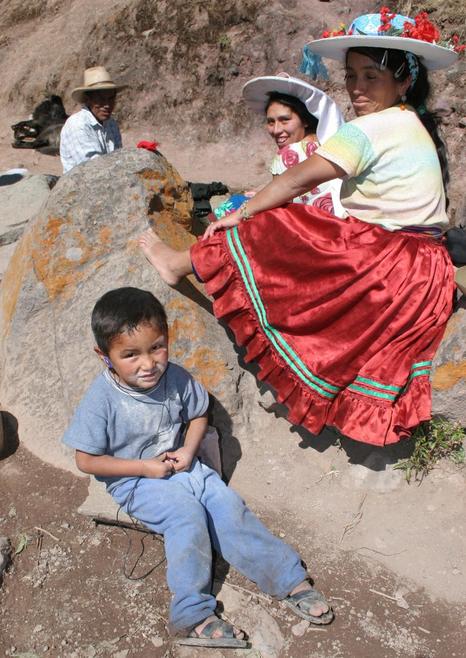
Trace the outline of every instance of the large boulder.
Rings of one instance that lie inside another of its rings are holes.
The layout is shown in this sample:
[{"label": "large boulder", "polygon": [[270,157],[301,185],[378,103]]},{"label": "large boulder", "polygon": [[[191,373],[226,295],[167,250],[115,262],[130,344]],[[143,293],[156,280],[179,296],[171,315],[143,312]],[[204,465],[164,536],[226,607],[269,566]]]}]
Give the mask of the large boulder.
[{"label": "large boulder", "polygon": [[458,308],[449,321],[444,337],[436,356],[432,373],[433,407],[434,414],[443,416],[450,420],[458,422],[461,426],[466,427],[466,298],[463,297]]},{"label": "large boulder", "polygon": [[186,283],[179,292],[168,288],[149,265],[138,248],[137,238],[150,222],[154,222],[160,235],[178,248],[187,248],[195,239],[188,230],[191,222],[192,198],[187,185],[162,155],[131,148],[93,160],[77,167],[59,180],[38,216],[27,228],[11,260],[0,289],[0,334],[2,358],[0,392],[2,406],[18,418],[20,438],[31,451],[47,462],[66,468],[73,468],[72,456],[61,448],[59,440],[79,399],[101,366],[92,351],[93,341],[90,329],[90,313],[97,298],[111,288],[128,285],[150,289],[166,307],[170,323],[171,358],[187,367],[216,396],[215,423],[227,434],[231,429],[231,419],[241,412],[239,398],[231,394],[241,377],[237,356],[225,333],[212,316],[209,304],[194,280]]}]

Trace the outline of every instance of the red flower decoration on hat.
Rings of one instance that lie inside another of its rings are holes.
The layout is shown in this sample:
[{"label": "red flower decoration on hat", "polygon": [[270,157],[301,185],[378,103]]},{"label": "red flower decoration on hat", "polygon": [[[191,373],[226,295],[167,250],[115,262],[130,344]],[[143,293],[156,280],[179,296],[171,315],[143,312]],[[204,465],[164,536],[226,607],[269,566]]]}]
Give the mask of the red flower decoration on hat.
[{"label": "red flower decoration on hat", "polygon": [[[449,38],[441,38],[441,34],[437,28],[429,19],[427,12],[421,12],[414,17],[414,24],[407,21],[404,24],[402,29],[396,28],[392,25],[392,21],[398,14],[391,12],[388,7],[384,6],[380,10],[380,25],[378,29],[379,33],[389,36],[410,38],[435,44],[456,52],[461,53],[466,49],[465,45],[460,44],[458,35],[454,35]],[[321,38],[327,38],[352,35],[353,29],[348,30],[344,24],[340,24],[339,29],[327,30],[322,33]]]},{"label": "red flower decoration on hat", "polygon": [[437,43],[440,39],[440,33],[436,27],[431,23],[426,12],[422,12],[414,17],[415,25],[406,21],[404,24],[404,28],[401,36],[420,40],[432,43]]},{"label": "red flower decoration on hat", "polygon": [[336,29],[329,31],[324,31],[321,36],[322,38],[326,38],[338,36],[343,36],[349,34],[347,31],[345,24],[341,23],[338,29]]},{"label": "red flower decoration on hat", "polygon": [[390,12],[389,7],[383,6],[380,10],[380,16],[381,24],[378,29],[379,32],[385,32],[391,29],[392,25],[391,26],[391,21],[397,14]]}]

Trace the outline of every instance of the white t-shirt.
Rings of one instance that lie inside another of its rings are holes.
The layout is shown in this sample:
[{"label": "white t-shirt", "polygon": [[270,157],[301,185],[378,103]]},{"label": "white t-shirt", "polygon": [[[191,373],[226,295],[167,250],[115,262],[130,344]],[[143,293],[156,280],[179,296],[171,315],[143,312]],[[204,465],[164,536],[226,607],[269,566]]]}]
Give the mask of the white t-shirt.
[{"label": "white t-shirt", "polygon": [[434,143],[413,109],[408,107],[404,110],[397,106],[356,119],[345,124],[333,136],[317,149],[317,154],[341,167],[348,175],[343,181],[341,192],[341,202],[348,214],[366,222],[381,225],[390,230],[395,230],[410,226],[426,226],[444,229],[448,227],[448,220],[445,209],[445,196],[440,165]]}]

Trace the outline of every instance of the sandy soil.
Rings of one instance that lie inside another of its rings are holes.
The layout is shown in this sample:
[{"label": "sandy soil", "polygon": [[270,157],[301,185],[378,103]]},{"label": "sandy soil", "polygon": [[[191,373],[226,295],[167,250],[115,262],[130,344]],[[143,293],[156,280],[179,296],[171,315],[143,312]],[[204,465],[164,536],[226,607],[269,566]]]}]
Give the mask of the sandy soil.
[{"label": "sandy soil", "polygon": [[[18,552],[6,574],[0,596],[2,610],[0,648],[1,655],[29,658],[45,657],[90,658],[97,656],[130,657],[215,657],[241,654],[228,651],[183,649],[173,646],[167,634],[166,625],[169,596],[165,583],[163,547],[159,538],[136,531],[95,524],[77,513],[76,509],[86,496],[86,481],[43,464],[20,447],[16,453],[0,464],[0,498],[5,501],[0,518],[0,534],[10,537]],[[318,585],[330,597],[337,618],[329,628],[321,629],[296,618],[286,607],[260,594],[255,587],[219,560],[216,564],[214,586],[226,615],[249,632],[253,647],[240,655],[254,657],[326,658],[333,657],[384,658],[405,657],[428,658],[464,655],[465,607],[432,599],[425,590],[404,588],[394,573],[356,554],[347,553],[344,558],[290,514],[285,520],[279,513],[269,513],[263,518],[273,530],[299,549]],[[252,504],[260,515],[264,506]]]}]

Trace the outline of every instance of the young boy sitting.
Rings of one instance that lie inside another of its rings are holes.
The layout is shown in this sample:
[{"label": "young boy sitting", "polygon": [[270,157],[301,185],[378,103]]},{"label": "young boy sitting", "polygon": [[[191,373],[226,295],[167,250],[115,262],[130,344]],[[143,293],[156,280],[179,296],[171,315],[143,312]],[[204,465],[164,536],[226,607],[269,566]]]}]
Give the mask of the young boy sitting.
[{"label": "young boy sitting", "polygon": [[167,566],[167,580],[172,596],[169,628],[183,644],[223,647],[247,647],[245,633],[215,615],[216,599],[211,593],[212,575],[212,547],[235,568],[254,582],[267,594],[285,600],[298,615],[314,623],[325,624],[333,620],[333,613],[322,595],[313,588],[296,552],[269,532],[245,505],[239,496],[225,484],[215,471],[199,461],[196,456],[207,427],[208,393],[185,369],[169,361],[167,318],[163,307],[150,292],[129,287],[109,291],[98,300],[92,314],[92,328],[97,345],[94,349],[107,367],[94,381],[80,403],[64,436],[64,443],[76,449],[76,462],[79,469],[106,483],[107,491],[127,513],[164,537]]}]

